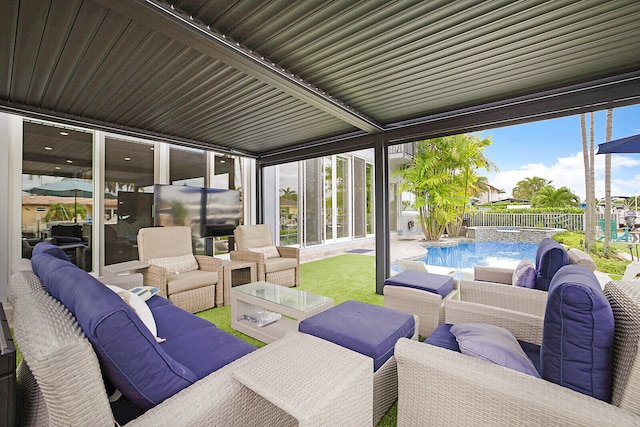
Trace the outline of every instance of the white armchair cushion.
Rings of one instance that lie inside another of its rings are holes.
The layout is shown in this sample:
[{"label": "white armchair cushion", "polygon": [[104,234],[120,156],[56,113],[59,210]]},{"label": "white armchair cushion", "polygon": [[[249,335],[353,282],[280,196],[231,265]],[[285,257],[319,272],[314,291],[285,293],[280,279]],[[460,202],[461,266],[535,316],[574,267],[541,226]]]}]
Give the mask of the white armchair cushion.
[{"label": "white armchair cushion", "polygon": [[274,258],[272,259],[268,259],[265,263],[265,273],[271,273],[291,269],[298,267],[298,260],[291,258]]},{"label": "white armchair cushion", "polygon": [[180,256],[173,257],[157,258],[148,260],[149,263],[157,266],[165,268],[169,273],[183,273],[191,271],[198,270],[199,266],[195,257],[192,253]]},{"label": "white armchair cushion", "polygon": [[280,256],[278,249],[274,246],[265,246],[263,247],[247,248],[248,251],[257,253],[261,253],[265,254],[267,259],[277,258],[281,257]]}]

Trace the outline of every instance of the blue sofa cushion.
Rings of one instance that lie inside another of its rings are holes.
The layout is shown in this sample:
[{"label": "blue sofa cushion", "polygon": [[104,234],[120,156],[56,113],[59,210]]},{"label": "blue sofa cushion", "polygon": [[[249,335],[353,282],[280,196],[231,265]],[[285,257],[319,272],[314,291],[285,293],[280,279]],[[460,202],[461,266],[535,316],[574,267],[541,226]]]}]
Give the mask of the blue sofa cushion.
[{"label": "blue sofa cushion", "polygon": [[[75,316],[88,339],[92,344],[107,378],[129,399],[140,408],[147,409],[152,407],[196,381],[199,377],[190,369],[172,358],[156,341],[142,321],[120,297],[87,273],[72,264],[43,252],[32,258],[35,271],[41,271],[40,277],[50,294],[57,299]],[[194,351],[201,352],[197,347]]]},{"label": "blue sofa cushion", "polygon": [[378,370],[393,354],[396,341],[401,337],[412,338],[415,332],[415,324],[413,315],[384,307],[353,301],[347,301],[339,305],[304,320],[299,325],[299,331],[322,338],[372,358],[374,362],[374,371]]},{"label": "blue sofa cushion", "polygon": [[454,289],[454,280],[452,276],[435,274],[413,270],[408,270],[400,273],[391,278],[385,279],[385,286],[402,286],[426,291],[437,294],[444,298]]},{"label": "blue sofa cushion", "polygon": [[40,242],[35,245],[32,252],[32,256],[42,253],[47,253],[57,258],[70,262],[69,258],[63,250],[59,247],[48,242]]},{"label": "blue sofa cushion", "polygon": [[540,290],[547,291],[553,277],[560,268],[569,264],[568,253],[560,243],[550,238],[544,238],[539,244],[536,255],[536,281],[535,288]]},{"label": "blue sofa cushion", "polygon": [[161,297],[155,296],[149,300],[149,305],[156,321],[159,336],[167,340],[160,345],[172,358],[190,369],[200,379],[233,361],[255,350],[256,347],[216,327],[213,323],[183,310]]},{"label": "blue sofa cushion", "polygon": [[585,267],[577,265],[569,265],[561,268],[555,275],[550,286],[544,321],[543,337],[541,349],[541,373],[543,378],[553,382],[604,401],[610,401],[612,381],[612,366],[614,331],[614,316],[610,305],[593,273]]}]

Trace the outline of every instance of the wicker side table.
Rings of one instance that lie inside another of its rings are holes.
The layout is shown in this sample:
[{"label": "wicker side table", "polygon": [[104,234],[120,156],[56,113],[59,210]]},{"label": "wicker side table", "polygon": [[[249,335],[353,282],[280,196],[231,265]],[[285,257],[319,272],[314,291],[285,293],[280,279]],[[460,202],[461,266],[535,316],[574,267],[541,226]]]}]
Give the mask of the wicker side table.
[{"label": "wicker side table", "polygon": [[223,306],[227,306],[230,305],[230,291],[231,287],[258,281],[257,280],[257,270],[256,263],[244,261],[226,260],[223,263]]},{"label": "wicker side table", "polygon": [[244,357],[240,366],[234,369],[234,377],[242,384],[298,420],[298,426],[364,426],[372,424],[373,390],[373,362],[370,358],[314,336],[293,332],[283,338]]}]

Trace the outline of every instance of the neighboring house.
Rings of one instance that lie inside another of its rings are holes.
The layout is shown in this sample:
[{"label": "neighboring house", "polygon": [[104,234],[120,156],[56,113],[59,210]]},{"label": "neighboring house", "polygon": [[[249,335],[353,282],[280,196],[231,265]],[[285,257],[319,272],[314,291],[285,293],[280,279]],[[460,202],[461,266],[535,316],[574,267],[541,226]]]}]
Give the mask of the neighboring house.
[{"label": "neighboring house", "polygon": [[[24,237],[35,237],[48,230],[48,226],[45,218],[49,212],[50,206],[59,203],[66,205],[71,205],[75,202],[73,198],[52,196],[36,196],[22,195],[22,231]],[[117,200],[113,199],[104,199],[105,209],[105,215],[109,217],[114,217],[116,212],[117,204]],[[78,197],[76,201],[78,205],[86,206],[87,216],[93,217],[93,199]]]},{"label": "neighboring house", "polygon": [[490,203],[498,201],[502,201],[500,195],[505,193],[504,191],[493,186],[487,183],[488,190],[483,192],[479,195],[477,199],[479,204],[483,204]]}]

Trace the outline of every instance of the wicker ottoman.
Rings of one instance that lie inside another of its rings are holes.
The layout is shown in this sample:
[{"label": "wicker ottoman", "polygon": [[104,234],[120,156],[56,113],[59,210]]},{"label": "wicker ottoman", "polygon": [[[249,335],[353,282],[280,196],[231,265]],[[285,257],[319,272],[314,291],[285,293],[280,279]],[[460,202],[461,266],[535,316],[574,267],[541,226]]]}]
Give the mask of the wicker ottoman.
[{"label": "wicker ottoman", "polygon": [[407,270],[385,281],[385,285],[383,289],[384,297],[384,306],[416,315],[420,318],[419,336],[428,337],[444,320],[444,304],[447,299],[454,297],[457,293],[457,287],[454,278],[450,276]]},{"label": "wicker ottoman", "polygon": [[374,363],[373,388],[373,412],[372,425],[376,425],[388,410],[397,398],[397,376],[396,363],[393,354],[396,341],[402,337],[417,339],[417,317],[395,310],[354,301],[348,301],[304,320],[299,325],[299,331],[322,338],[344,347],[372,358]]}]

